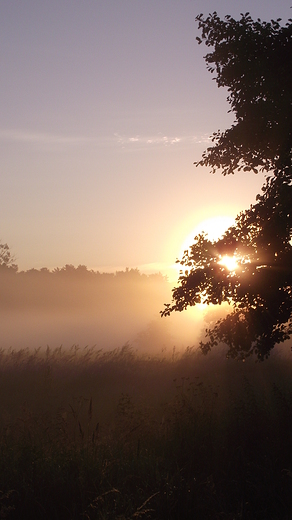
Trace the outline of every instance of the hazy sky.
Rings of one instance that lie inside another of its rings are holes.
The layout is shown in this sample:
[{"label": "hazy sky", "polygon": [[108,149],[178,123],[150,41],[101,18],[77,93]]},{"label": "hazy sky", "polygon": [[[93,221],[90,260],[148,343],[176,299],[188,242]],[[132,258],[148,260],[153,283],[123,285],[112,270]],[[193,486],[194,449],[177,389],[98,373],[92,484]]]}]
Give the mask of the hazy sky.
[{"label": "hazy sky", "polygon": [[1,56],[0,103],[0,240],[9,244],[21,269],[84,264],[93,269],[112,270],[133,267],[166,271],[180,253],[185,238],[205,219],[220,216],[233,216],[253,203],[263,181],[262,177],[243,173],[227,178],[194,167],[193,162],[199,159],[213,131],[226,128],[232,120],[227,113],[226,92],[218,88],[207,71],[203,57],[207,48],[197,45],[195,15],[214,11],[239,17],[240,12],[250,12],[252,16],[268,20],[281,17],[285,23],[291,15],[290,0],[250,0],[70,0],[0,0],[0,52]]}]

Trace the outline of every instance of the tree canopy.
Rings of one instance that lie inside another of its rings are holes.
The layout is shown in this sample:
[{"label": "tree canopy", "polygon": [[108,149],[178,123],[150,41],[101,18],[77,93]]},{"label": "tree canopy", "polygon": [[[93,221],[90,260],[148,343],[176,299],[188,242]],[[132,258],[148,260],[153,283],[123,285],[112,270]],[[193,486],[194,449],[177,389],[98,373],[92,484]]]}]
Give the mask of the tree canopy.
[{"label": "tree canopy", "polygon": [[[225,175],[241,170],[265,173],[265,182],[255,204],[237,216],[235,224],[218,241],[210,241],[205,233],[198,235],[190,249],[184,253],[178,287],[173,289],[173,301],[160,313],[165,317],[173,311],[181,311],[202,302],[209,304],[230,303],[233,308],[231,314],[217,322],[213,328],[206,331],[207,342],[201,343],[202,351],[207,352],[220,342],[228,344],[228,356],[245,358],[254,352],[260,360],[267,357],[274,345],[289,339],[292,332],[291,312],[292,308],[292,255],[291,236],[292,206],[292,93],[292,20],[282,27],[279,19],[271,22],[253,21],[248,12],[237,21],[227,15],[223,21],[216,12],[206,18],[199,14],[197,21],[202,34],[198,41],[213,49],[205,57],[208,69],[214,76],[218,86],[227,87],[229,105],[236,119],[229,129],[213,133],[213,145],[206,150],[197,165],[210,167],[213,173],[218,169]],[[224,255],[235,255],[238,260],[238,268],[231,272],[220,262]]]},{"label": "tree canopy", "polygon": [[15,272],[18,270],[18,266],[14,263],[14,259],[13,255],[12,255],[9,247],[8,244],[0,242],[0,272],[7,271],[9,268],[10,272]]},{"label": "tree canopy", "polygon": [[253,21],[248,12],[237,21],[227,15],[222,21],[215,12],[204,19],[202,14],[197,17],[199,28],[202,32],[202,37],[197,39],[199,43],[205,42],[207,47],[213,47],[213,51],[204,56],[208,70],[216,75],[215,79],[219,87],[227,87],[230,110],[235,116],[235,123],[224,132],[217,131],[213,135],[214,146],[207,149],[202,158],[197,164],[210,166],[213,172],[220,167],[225,175],[242,169],[256,172],[261,171],[281,170],[285,166],[291,167],[292,106],[291,99],[292,71],[291,63],[292,51],[292,27],[291,20],[284,26],[280,25],[280,19],[269,22]]}]

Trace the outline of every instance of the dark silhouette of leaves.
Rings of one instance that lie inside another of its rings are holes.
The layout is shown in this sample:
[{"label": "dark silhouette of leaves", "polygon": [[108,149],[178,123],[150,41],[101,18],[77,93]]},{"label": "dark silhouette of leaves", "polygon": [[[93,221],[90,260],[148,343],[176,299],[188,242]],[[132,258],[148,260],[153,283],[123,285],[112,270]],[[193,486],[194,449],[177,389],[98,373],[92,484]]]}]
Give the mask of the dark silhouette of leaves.
[{"label": "dark silhouette of leaves", "polygon": [[0,243],[0,270],[3,271],[7,271],[9,268],[10,272],[15,272],[18,270],[18,266],[14,263],[14,258],[11,253],[10,250],[9,246],[6,244]]},{"label": "dark silhouette of leaves", "polygon": [[[229,346],[228,356],[244,359],[254,352],[260,360],[268,356],[274,345],[289,339],[292,329],[291,311],[292,263],[291,229],[292,187],[292,70],[290,66],[292,57],[292,19],[283,28],[278,20],[269,22],[253,21],[248,13],[241,16],[239,22],[228,16],[221,20],[216,12],[204,19],[202,14],[196,17],[203,36],[197,40],[214,49],[205,56],[208,69],[215,76],[218,86],[227,87],[230,109],[235,115],[235,123],[224,132],[213,133],[213,146],[208,148],[196,165],[211,167],[212,173],[220,168],[224,176],[239,170],[269,172],[256,203],[238,215],[234,226],[230,227],[221,239],[213,242],[204,234],[195,237],[195,242],[181,260],[182,269],[179,279],[179,286],[173,289],[173,304],[166,304],[161,316],[167,316],[173,311],[181,311],[198,303],[219,304],[226,302],[232,305],[233,311],[225,318],[219,320],[213,328],[206,330],[207,341],[200,345],[205,353],[222,341]],[[219,263],[224,255],[237,255],[239,267],[232,272]]]}]

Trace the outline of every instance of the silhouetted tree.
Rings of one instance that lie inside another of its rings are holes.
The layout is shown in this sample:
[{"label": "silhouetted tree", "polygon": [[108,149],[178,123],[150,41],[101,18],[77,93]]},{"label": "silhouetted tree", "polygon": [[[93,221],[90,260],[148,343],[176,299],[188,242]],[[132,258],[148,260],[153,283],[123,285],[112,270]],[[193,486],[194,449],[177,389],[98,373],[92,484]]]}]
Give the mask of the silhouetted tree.
[{"label": "silhouetted tree", "polygon": [[14,258],[11,253],[10,250],[9,246],[6,244],[0,243],[0,272],[5,272],[9,269],[10,272],[15,272],[18,270],[18,266],[14,263]]},{"label": "silhouetted tree", "polygon": [[[190,249],[184,253],[178,287],[173,289],[173,303],[165,305],[162,315],[167,316],[173,311],[181,311],[200,302],[216,304],[227,302],[233,306],[233,311],[225,318],[219,320],[213,328],[206,331],[207,342],[201,344],[202,351],[207,352],[221,341],[229,346],[228,356],[244,358],[253,353],[260,359],[267,357],[274,345],[287,340],[292,332],[291,310],[292,262],[291,231],[292,211],[292,90],[292,19],[284,26],[279,25],[280,19],[269,22],[253,21],[247,12],[237,21],[227,15],[223,21],[216,12],[204,19],[202,14],[196,18],[203,37],[197,39],[214,49],[204,57],[209,71],[216,74],[215,78],[219,87],[227,87],[230,109],[236,117],[230,129],[212,134],[213,146],[208,148],[196,165],[211,167],[213,173],[219,168],[224,175],[240,170],[266,173],[265,183],[256,203],[247,210],[239,214],[233,227],[229,228],[221,239],[212,243],[205,234],[198,235]],[[219,263],[224,255],[237,255],[239,266],[233,273]]]}]

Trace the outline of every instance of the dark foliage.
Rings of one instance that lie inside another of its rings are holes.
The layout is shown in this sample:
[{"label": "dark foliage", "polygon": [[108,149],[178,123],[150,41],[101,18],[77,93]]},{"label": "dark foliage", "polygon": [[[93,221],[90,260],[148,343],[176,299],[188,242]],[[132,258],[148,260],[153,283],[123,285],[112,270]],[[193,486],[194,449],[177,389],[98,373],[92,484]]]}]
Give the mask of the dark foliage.
[{"label": "dark foliage", "polygon": [[9,246],[6,244],[0,243],[0,272],[7,272],[9,269],[9,272],[15,272],[18,270],[18,266],[14,263],[14,258],[11,253],[10,250]]},{"label": "dark foliage", "polygon": [[[235,223],[219,241],[211,242],[204,234],[196,237],[194,245],[184,254],[178,287],[173,290],[173,303],[166,305],[162,315],[167,316],[174,310],[181,311],[200,302],[216,304],[227,302],[233,305],[233,312],[206,332],[209,339],[200,345],[205,353],[220,342],[228,344],[230,356],[244,358],[255,352],[259,359],[264,359],[275,345],[288,339],[292,331],[291,315],[292,305],[291,293],[292,265],[291,232],[292,180],[292,98],[291,94],[292,76],[290,64],[292,57],[292,20],[283,27],[276,20],[269,23],[252,20],[247,12],[238,22],[227,15],[223,21],[214,13],[204,20],[202,15],[196,17],[203,36],[197,39],[215,50],[205,56],[209,72],[216,73],[217,84],[228,88],[228,101],[236,120],[229,130],[213,134],[214,146],[207,149],[202,158],[196,165],[209,166],[212,170],[221,169],[224,175],[233,173],[237,170],[269,172],[256,203],[238,216]],[[239,267],[235,272],[231,272],[219,262],[226,255],[237,255]]]},{"label": "dark foliage", "polygon": [[92,349],[64,351],[60,349],[34,352],[28,351],[0,351],[0,382],[2,398],[0,404],[0,517],[15,520],[22,518],[39,519],[128,520],[132,519],[191,520],[195,518],[229,520],[234,519],[281,520],[291,518],[292,510],[291,478],[292,462],[291,438],[292,421],[291,359],[273,355],[270,362],[257,366],[249,360],[244,364],[226,360],[218,350],[206,358],[193,348],[176,357],[140,357],[127,347],[106,353]]},{"label": "dark foliage", "polygon": [[156,289],[167,285],[167,279],[160,273],[147,275],[140,273],[138,269],[128,269],[114,273],[102,273],[88,269],[83,264],[76,267],[72,265],[66,265],[62,268],[57,268],[52,271],[45,268],[17,272],[17,266],[12,265],[8,245],[3,246],[7,259],[7,264],[1,264],[1,243],[0,245],[0,283],[1,287],[0,298],[0,310],[33,309],[66,308],[71,309],[75,307],[92,308],[94,304],[112,299],[112,305],[116,295],[126,287],[127,291],[126,297],[130,298],[138,293],[138,289],[150,287],[147,293],[151,294]]},{"label": "dark foliage", "polygon": [[237,21],[227,15],[223,21],[214,13],[204,20],[202,15],[197,17],[199,28],[202,32],[202,38],[197,38],[200,44],[203,40],[206,45],[215,49],[205,56],[208,70],[212,73],[216,72],[216,81],[219,87],[227,87],[230,109],[236,117],[232,127],[224,132],[217,131],[213,135],[214,146],[207,149],[202,158],[197,164],[211,166],[213,172],[221,167],[224,175],[232,173],[237,169],[253,170],[256,174],[261,169],[266,171],[281,170],[285,166],[291,167],[292,107],[291,98],[292,72],[291,66],[292,50],[292,26],[291,19],[284,27],[279,24],[280,20],[268,22],[253,21],[248,12]]}]

